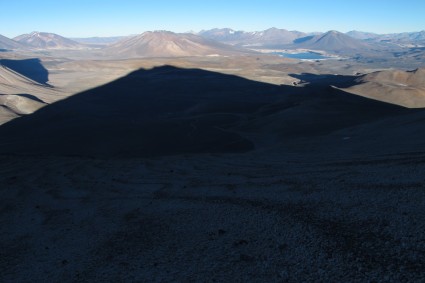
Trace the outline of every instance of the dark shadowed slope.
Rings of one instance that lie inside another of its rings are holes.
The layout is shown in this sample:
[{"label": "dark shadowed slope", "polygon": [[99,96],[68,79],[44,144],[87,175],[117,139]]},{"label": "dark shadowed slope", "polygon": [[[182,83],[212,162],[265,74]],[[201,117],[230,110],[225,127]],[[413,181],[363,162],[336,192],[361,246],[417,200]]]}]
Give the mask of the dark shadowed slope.
[{"label": "dark shadowed slope", "polygon": [[41,63],[40,59],[36,58],[32,58],[30,59],[17,60],[5,59],[0,59],[0,66],[2,65],[38,83],[46,85],[49,79],[48,76],[49,74],[47,69]]},{"label": "dark shadowed slope", "polygon": [[140,70],[109,84],[74,96],[49,106],[28,117],[13,121],[1,128],[1,143],[7,147],[7,152],[54,154],[62,154],[143,156],[172,154],[190,152],[210,152],[245,151],[253,148],[248,140],[233,132],[222,129],[227,125],[239,121],[244,114],[256,111],[260,107],[274,99],[273,93],[275,86],[251,81],[233,76],[192,69],[185,70],[166,66],[149,70]]},{"label": "dark shadowed slope", "polygon": [[385,156],[409,154],[415,157],[425,153],[425,110],[421,109],[407,111],[404,115],[397,115],[391,116],[364,124],[346,128],[332,133],[321,140],[320,145],[322,148],[326,146],[331,149],[333,153],[340,153],[340,156],[356,156],[360,157],[371,156]]},{"label": "dark shadowed slope", "polygon": [[402,108],[345,93],[320,84],[303,88],[278,86],[249,80],[234,76],[196,69],[181,69],[169,66],[165,66],[147,70],[139,70],[111,83],[76,95],[48,106],[31,115],[10,122],[0,127],[0,153],[27,154],[106,156],[114,157],[119,156],[132,157],[209,152],[240,152],[289,142],[301,139],[313,144],[317,138],[345,128],[368,123],[393,115],[404,113]]}]

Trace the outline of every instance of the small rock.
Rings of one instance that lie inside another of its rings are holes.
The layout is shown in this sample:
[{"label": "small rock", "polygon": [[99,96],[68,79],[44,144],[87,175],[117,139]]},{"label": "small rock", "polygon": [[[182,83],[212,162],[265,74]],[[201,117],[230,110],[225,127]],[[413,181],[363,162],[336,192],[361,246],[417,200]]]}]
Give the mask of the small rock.
[{"label": "small rock", "polygon": [[255,257],[245,254],[240,254],[240,260],[243,261],[254,261],[255,259]]},{"label": "small rock", "polygon": [[238,240],[233,243],[233,246],[238,247],[236,246],[247,245],[248,243],[248,241],[243,239],[242,240]]},{"label": "small rock", "polygon": [[282,252],[287,249],[288,245],[286,244],[280,244],[278,247],[279,251]]}]

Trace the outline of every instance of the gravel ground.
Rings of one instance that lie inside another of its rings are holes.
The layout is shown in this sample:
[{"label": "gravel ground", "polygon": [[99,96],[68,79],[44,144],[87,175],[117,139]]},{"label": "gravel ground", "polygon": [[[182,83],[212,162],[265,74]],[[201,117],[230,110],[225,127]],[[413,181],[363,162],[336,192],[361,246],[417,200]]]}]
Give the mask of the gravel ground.
[{"label": "gravel ground", "polygon": [[212,155],[169,157],[156,159],[114,160],[71,158],[0,157],[1,232],[0,255],[0,282],[425,282],[425,155],[409,154],[352,159],[312,160],[292,159],[256,153],[241,155]]}]

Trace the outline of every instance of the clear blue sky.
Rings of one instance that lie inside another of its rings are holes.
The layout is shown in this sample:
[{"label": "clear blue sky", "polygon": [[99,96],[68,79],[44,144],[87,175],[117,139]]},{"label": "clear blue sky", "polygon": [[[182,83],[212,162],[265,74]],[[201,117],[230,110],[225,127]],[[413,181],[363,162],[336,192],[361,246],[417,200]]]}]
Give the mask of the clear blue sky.
[{"label": "clear blue sky", "polygon": [[255,31],[274,27],[307,32],[333,30],[346,31],[357,30],[381,33],[393,33],[407,31],[419,31],[425,29],[425,0],[303,0],[299,1],[291,0],[223,0],[148,0],[39,0],[0,0],[0,34],[10,37],[33,31],[41,31],[52,32],[69,37],[105,36],[138,34],[148,30],[168,30],[176,32],[197,31],[205,29],[229,27],[238,30]]}]

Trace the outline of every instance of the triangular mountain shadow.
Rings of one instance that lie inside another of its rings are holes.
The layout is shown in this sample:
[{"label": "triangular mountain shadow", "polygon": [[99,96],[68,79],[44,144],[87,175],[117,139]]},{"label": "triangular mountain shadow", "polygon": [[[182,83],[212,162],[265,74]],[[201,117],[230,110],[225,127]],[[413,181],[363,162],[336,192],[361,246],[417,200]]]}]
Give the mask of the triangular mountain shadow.
[{"label": "triangular mountain shadow", "polygon": [[8,59],[0,59],[0,64],[38,83],[44,85],[48,85],[48,76],[49,74],[47,69],[41,63],[40,59],[36,58],[29,59],[16,60]]},{"label": "triangular mountain shadow", "polygon": [[31,115],[16,119],[0,127],[0,154],[76,155],[110,157],[144,157],[170,155],[188,153],[210,153],[243,152],[253,150],[259,144],[250,138],[255,134],[262,139],[289,139],[293,137],[323,135],[347,127],[379,119],[386,116],[404,113],[403,108],[355,96],[324,86],[299,87],[279,86],[250,80],[235,76],[197,69],[182,69],[170,66],[163,66],[147,70],[141,69],[110,83],[78,94],[45,107]]}]

